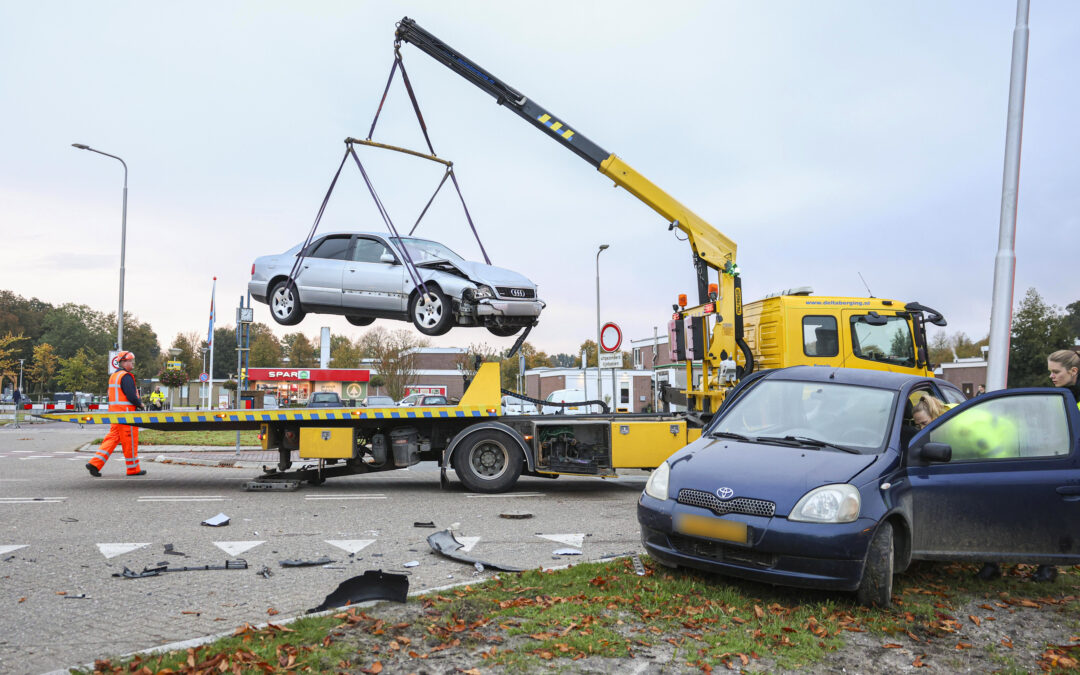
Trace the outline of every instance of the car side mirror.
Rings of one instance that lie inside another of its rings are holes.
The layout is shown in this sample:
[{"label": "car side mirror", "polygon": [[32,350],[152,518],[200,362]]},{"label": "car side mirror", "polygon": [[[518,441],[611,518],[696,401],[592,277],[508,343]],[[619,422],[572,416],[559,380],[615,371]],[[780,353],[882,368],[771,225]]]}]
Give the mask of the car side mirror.
[{"label": "car side mirror", "polygon": [[952,449],[949,444],[943,443],[928,442],[921,445],[913,450],[913,458],[921,462],[930,463],[942,463],[951,461]]},{"label": "car side mirror", "polygon": [[393,264],[396,263],[396,259],[391,253],[383,252],[380,257],[380,261],[383,263]]}]

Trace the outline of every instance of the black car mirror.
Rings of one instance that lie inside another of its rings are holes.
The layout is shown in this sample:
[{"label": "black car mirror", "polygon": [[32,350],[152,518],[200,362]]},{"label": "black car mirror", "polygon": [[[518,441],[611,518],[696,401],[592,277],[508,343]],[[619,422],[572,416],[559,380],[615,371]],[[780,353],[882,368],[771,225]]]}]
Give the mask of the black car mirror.
[{"label": "black car mirror", "polygon": [[922,462],[929,463],[935,462],[940,463],[951,461],[952,449],[949,444],[943,443],[927,442],[914,449],[913,452],[914,458]]}]

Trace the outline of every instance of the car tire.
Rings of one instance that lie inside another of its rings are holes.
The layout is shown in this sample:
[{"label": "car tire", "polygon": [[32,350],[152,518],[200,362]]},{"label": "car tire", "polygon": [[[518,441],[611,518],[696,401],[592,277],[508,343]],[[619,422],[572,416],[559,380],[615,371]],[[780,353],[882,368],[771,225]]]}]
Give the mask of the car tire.
[{"label": "car tire", "polygon": [[894,562],[894,550],[893,529],[891,523],[882,521],[872,539],[868,550],[862,578],[856,592],[858,603],[868,607],[889,607],[891,603]]},{"label": "car tire", "polygon": [[352,325],[357,326],[366,326],[370,325],[375,321],[375,317],[353,316],[346,316],[346,320]]},{"label": "car tire", "polygon": [[523,469],[523,454],[517,442],[505,433],[493,430],[485,430],[470,435],[463,440],[454,451],[452,458],[452,465],[459,479],[470,491],[481,493],[499,493],[507,491],[515,484]]},{"label": "car tire", "polygon": [[509,337],[515,335],[521,330],[521,326],[487,326],[487,330],[494,335],[500,337]]},{"label": "car tire", "polygon": [[289,326],[298,324],[305,317],[305,312],[302,308],[299,299],[299,295],[295,285],[284,279],[274,284],[270,292],[268,301],[273,319],[279,324]]},{"label": "car tire", "polygon": [[409,316],[413,324],[421,333],[431,336],[438,336],[448,333],[453,323],[453,316],[451,302],[438,286],[430,283],[427,287],[426,301],[421,305],[420,301],[421,297],[419,293],[414,293],[409,304]]}]

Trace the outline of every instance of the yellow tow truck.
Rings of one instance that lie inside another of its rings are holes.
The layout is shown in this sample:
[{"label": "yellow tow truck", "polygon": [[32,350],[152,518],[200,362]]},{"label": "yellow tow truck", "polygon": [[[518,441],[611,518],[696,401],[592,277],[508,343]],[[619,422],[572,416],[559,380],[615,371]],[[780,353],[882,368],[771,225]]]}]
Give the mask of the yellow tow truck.
[{"label": "yellow tow truck", "polygon": [[[248,489],[292,488],[304,481],[317,485],[329,477],[406,468],[421,461],[438,461],[443,483],[449,467],[471,491],[492,493],[510,490],[522,474],[554,478],[560,475],[613,477],[620,468],[653,469],[674,452],[700,436],[702,426],[738,381],[758,367],[772,368],[803,364],[869,368],[929,375],[925,323],[946,324],[941,314],[922,305],[875,298],[816,297],[801,289],[743,305],[735,243],[621,160],[592,142],[566,122],[475,64],[406,17],[396,27],[395,53],[399,59],[401,42],[411,43],[469,81],[583,159],[665,218],[669,230],[681,229],[692,247],[699,303],[690,307],[682,295],[669,324],[670,344],[679,361],[686,361],[687,385],[681,393],[690,414],[503,415],[500,382],[498,363],[483,363],[458,405],[423,408],[329,408],[264,411],[246,410],[80,414],[54,413],[45,417],[84,424],[127,424],[159,430],[260,430],[263,448],[280,452],[278,466],[247,485]],[[291,471],[293,451],[315,465]]]}]

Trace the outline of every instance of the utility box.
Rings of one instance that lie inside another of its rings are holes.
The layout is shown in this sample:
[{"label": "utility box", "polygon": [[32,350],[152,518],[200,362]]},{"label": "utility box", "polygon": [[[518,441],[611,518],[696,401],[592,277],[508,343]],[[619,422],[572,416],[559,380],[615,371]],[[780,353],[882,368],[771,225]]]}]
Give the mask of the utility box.
[{"label": "utility box", "polygon": [[356,429],[351,427],[315,428],[302,427],[300,432],[299,457],[304,458],[341,459],[353,459],[356,455]]}]

